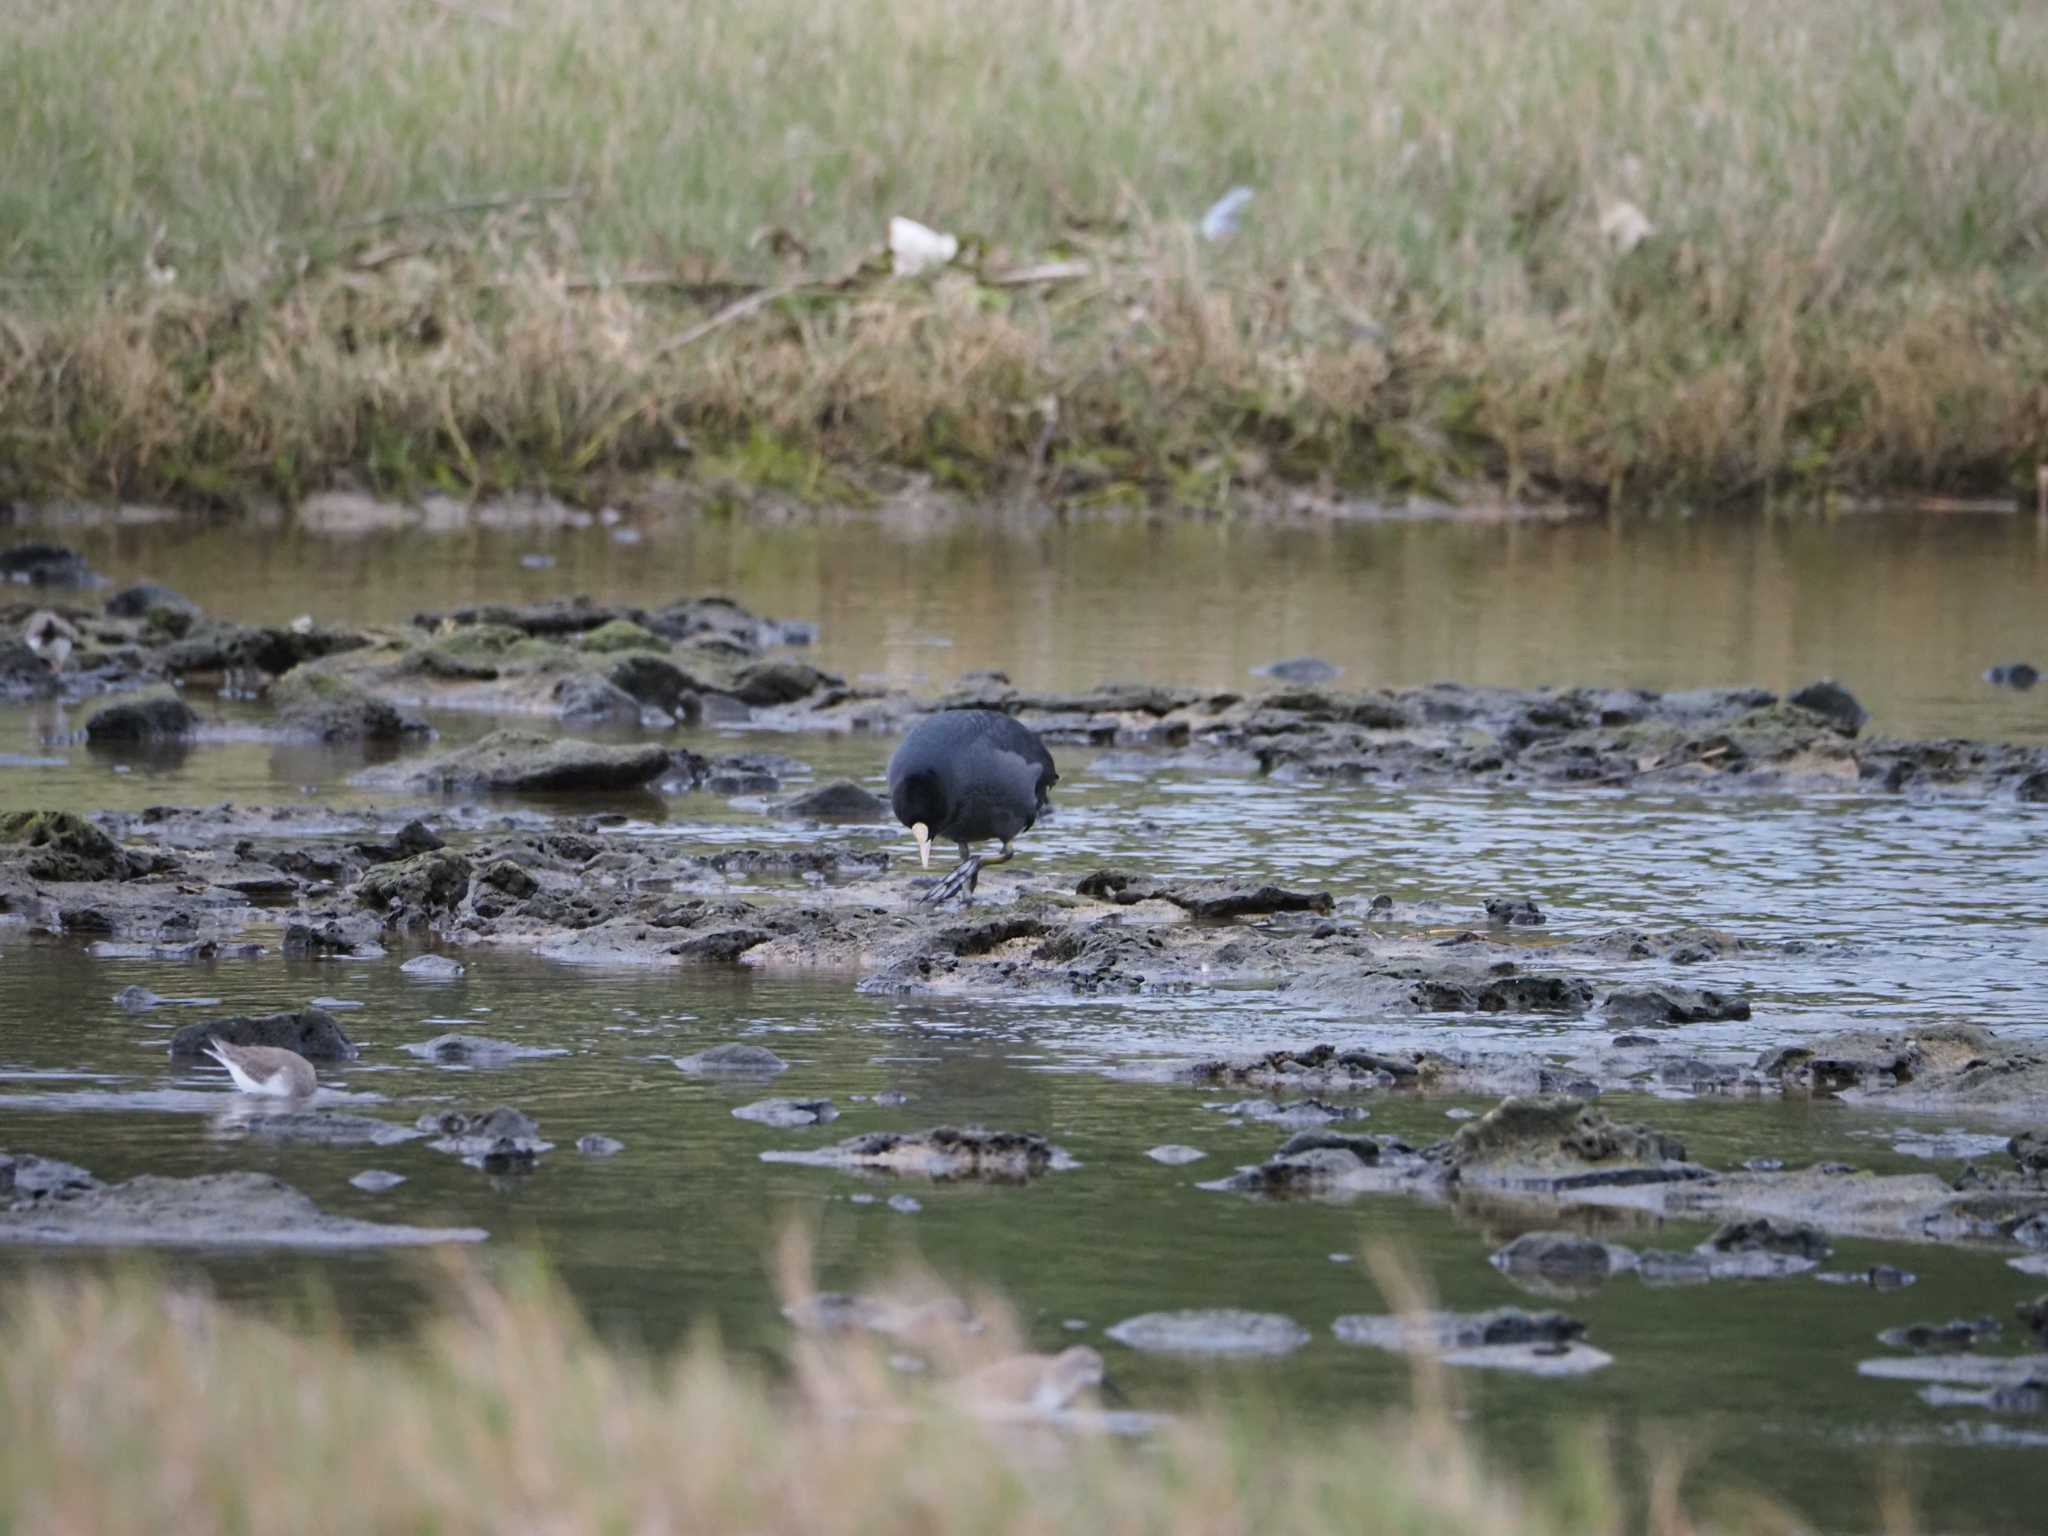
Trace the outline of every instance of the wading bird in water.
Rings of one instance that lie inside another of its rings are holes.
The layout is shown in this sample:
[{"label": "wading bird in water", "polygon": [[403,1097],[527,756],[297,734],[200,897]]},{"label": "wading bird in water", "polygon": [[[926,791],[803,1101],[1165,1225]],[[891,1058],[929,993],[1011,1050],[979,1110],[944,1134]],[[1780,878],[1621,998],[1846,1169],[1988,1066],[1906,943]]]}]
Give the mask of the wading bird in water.
[{"label": "wading bird in water", "polygon": [[266,1097],[303,1098],[312,1095],[318,1083],[312,1066],[302,1055],[285,1048],[257,1046],[234,1046],[214,1036],[204,1052],[226,1068],[236,1088],[245,1093]]},{"label": "wading bird in water", "polygon": [[[932,842],[943,837],[959,845],[962,863],[921,898],[934,903],[962,893],[972,895],[982,868],[1013,858],[1012,841],[1033,826],[1058,778],[1052,757],[1037,735],[1005,713],[987,710],[947,710],[925,719],[908,734],[889,761],[888,777],[894,814],[916,837],[922,867],[929,868]],[[972,844],[991,839],[1001,842],[1001,852],[990,856],[973,855]]]}]

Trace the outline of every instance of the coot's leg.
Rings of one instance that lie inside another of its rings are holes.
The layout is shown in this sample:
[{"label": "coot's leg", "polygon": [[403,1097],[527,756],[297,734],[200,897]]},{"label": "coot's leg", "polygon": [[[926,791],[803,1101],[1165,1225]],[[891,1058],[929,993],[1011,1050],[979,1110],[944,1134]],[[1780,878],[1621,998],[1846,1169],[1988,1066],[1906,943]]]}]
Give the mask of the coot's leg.
[{"label": "coot's leg", "polygon": [[920,898],[924,902],[935,904],[964,893],[970,899],[975,890],[981,870],[990,865],[1006,862],[1015,857],[1011,844],[1005,840],[999,854],[987,856],[970,855],[965,844],[961,844],[962,862],[950,875],[933,887]]}]

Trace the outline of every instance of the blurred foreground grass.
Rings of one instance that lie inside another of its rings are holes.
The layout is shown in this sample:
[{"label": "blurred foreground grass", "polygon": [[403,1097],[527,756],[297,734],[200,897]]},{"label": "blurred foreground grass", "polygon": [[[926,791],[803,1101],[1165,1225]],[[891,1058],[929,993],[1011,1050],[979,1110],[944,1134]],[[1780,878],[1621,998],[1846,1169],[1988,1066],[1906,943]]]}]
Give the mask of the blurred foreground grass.
[{"label": "blurred foreground grass", "polygon": [[[957,490],[1218,505],[1278,490],[1713,502],[1767,494],[2029,489],[2048,430],[2048,10],[2030,0],[1279,0],[1061,0],[1009,8],[952,0],[771,0],[664,7],[617,0],[0,1],[0,495],[160,497],[198,503],[307,492],[346,476],[391,491],[539,486],[595,497],[626,475],[678,474],[816,499],[856,495],[910,469]],[[875,253],[892,214],[959,234],[965,271],[893,281]],[[1234,184],[1255,189],[1238,235],[1211,243],[1193,231],[1203,208]],[[997,281],[1059,259],[1057,281]]]},{"label": "blurred foreground grass", "polygon": [[[29,1283],[10,1292],[0,1318],[0,1528],[17,1533],[108,1531],[619,1531],[987,1532],[1344,1533],[1348,1536],[1591,1536],[1637,1529],[1664,1536],[1805,1529],[1757,1500],[1718,1503],[1720,1518],[1697,1520],[1681,1506],[1675,1462],[1652,1468],[1645,1487],[1624,1500],[1606,1443],[1593,1433],[1562,1437],[1554,1473],[1530,1486],[1496,1472],[1455,1420],[1443,1380],[1421,1369],[1414,1409],[1376,1409],[1308,1431],[1247,1412],[1201,1411],[1162,1423],[1140,1438],[1105,1433],[1091,1393],[1049,1418],[1015,1395],[1017,1339],[1000,1306],[982,1301],[977,1332],[961,1331],[944,1305],[898,1290],[896,1316],[925,1320],[891,1339],[799,1334],[787,1378],[771,1382],[704,1339],[669,1363],[598,1343],[549,1281],[517,1268],[495,1284],[453,1271],[443,1316],[406,1347],[354,1345],[329,1323],[284,1329],[143,1276]],[[911,1348],[930,1364],[909,1376],[885,1359]]]}]

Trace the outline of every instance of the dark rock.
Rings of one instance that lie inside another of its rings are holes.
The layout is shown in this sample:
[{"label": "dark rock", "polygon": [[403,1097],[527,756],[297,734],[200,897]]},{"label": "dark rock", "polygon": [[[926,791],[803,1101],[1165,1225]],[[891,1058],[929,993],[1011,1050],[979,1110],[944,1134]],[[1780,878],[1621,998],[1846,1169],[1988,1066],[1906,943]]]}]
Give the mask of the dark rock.
[{"label": "dark rock", "polygon": [[1981,1341],[2001,1337],[2002,1326],[1990,1316],[1971,1319],[1956,1319],[1942,1324],[1916,1323],[1885,1330],[1877,1335],[1879,1341],[1889,1347],[1920,1353],[1958,1353],[1973,1350]]},{"label": "dark rock", "polygon": [[633,695],[603,677],[587,673],[578,673],[563,678],[556,683],[552,693],[558,716],[566,723],[584,725],[608,724],[637,725],[641,716],[641,705]]},{"label": "dark rock", "polygon": [[701,718],[704,684],[664,657],[637,652],[624,655],[610,667],[604,676],[609,683],[642,705],[664,711],[683,725],[695,724]]},{"label": "dark rock", "polygon": [[1185,1069],[1185,1077],[1194,1082],[1237,1086],[1335,1090],[1385,1088],[1401,1083],[1412,1084],[1419,1078],[1419,1067],[1412,1061],[1362,1050],[1339,1050],[1327,1042],[1302,1050],[1273,1050],[1257,1057],[1200,1061]]},{"label": "dark rock", "polygon": [[87,741],[95,746],[114,747],[145,746],[189,738],[197,728],[198,718],[194,711],[174,693],[164,692],[108,703],[88,718],[85,728]]},{"label": "dark rock", "polygon": [[737,677],[732,692],[741,702],[754,707],[769,707],[787,704],[808,698],[824,689],[844,686],[843,680],[802,662],[778,660],[757,663],[744,668]]},{"label": "dark rock", "polygon": [[1077,894],[1126,906],[1153,899],[1166,901],[1197,917],[1218,919],[1296,911],[1327,913],[1334,910],[1334,898],[1327,892],[1308,892],[1222,880],[1163,883],[1117,871],[1097,871],[1083,878],[1076,886]]},{"label": "dark rock", "polygon": [[1559,976],[1511,976],[1481,981],[1444,978],[1419,980],[1409,990],[1410,1001],[1419,1009],[1429,1012],[1523,1013],[1528,1012],[1582,1014],[1589,1009],[1595,996],[1592,984],[1582,978]]},{"label": "dark rock", "polygon": [[2022,1170],[2034,1174],[2048,1174],[2048,1131],[2030,1130],[2014,1136],[2007,1144],[2007,1150]]},{"label": "dark rock", "polygon": [[499,891],[516,900],[523,900],[533,895],[540,887],[536,878],[525,868],[509,858],[500,858],[485,867],[476,877],[479,882]]},{"label": "dark rock", "polygon": [[2023,1383],[1993,1387],[1985,1404],[1996,1412],[2034,1416],[2048,1414],[2048,1373],[2029,1376]]},{"label": "dark rock", "polygon": [[1727,1221],[1694,1250],[1708,1260],[1712,1278],[1767,1278],[1810,1271],[1833,1253],[1832,1242],[1820,1228],[1804,1222],[1787,1222],[1758,1217]]},{"label": "dark rock", "polygon": [[888,806],[870,791],[848,780],[838,780],[772,807],[771,814],[788,819],[830,820],[856,822],[880,822],[889,816]]},{"label": "dark rock", "polygon": [[762,1153],[763,1160],[876,1170],[938,1179],[973,1178],[1010,1182],[1021,1181],[1073,1165],[1065,1152],[1039,1133],[994,1131],[971,1127],[939,1127],[923,1132],[875,1131],[816,1151]]},{"label": "dark rock", "polygon": [[1751,1005],[1743,998],[1708,990],[1660,985],[1617,989],[1607,995],[1602,1010],[1611,1021],[1632,1026],[1667,1025],[1750,1019]]},{"label": "dark rock", "polygon": [[[669,753],[661,745],[611,746],[564,738],[551,738],[514,731],[498,731],[473,744],[424,763],[399,769],[396,777],[401,785],[432,790],[555,793],[621,791],[641,787],[662,776],[669,769]],[[381,783],[383,774],[364,775],[364,782]]]},{"label": "dark rock", "polygon": [[2001,686],[2023,691],[2032,689],[2039,680],[2039,671],[2027,662],[2014,662],[1992,666],[1984,675],[1985,680],[1995,686]]},{"label": "dark rock", "polygon": [[808,848],[732,849],[714,855],[705,861],[709,868],[728,876],[772,875],[835,878],[862,878],[886,874],[892,860],[886,851],[828,847]]},{"label": "dark rock", "polygon": [[2048,1294],[2015,1304],[2015,1312],[2021,1322],[2036,1336],[2048,1339]]},{"label": "dark rock", "polygon": [[[162,614],[187,621],[200,617],[201,611],[198,605],[172,589],[152,581],[144,581],[118,591],[107,599],[103,609],[109,617],[138,620],[152,620]],[[182,634],[184,629],[180,628],[174,632]]]},{"label": "dark rock", "polygon": [[1543,925],[1548,920],[1540,909],[1532,900],[1496,898],[1487,900],[1484,904],[1489,923],[1495,926],[1526,926]]},{"label": "dark rock", "polygon": [[1559,1313],[1528,1313],[1513,1307],[1485,1313],[1461,1314],[1447,1312],[1375,1315],[1354,1314],[1337,1317],[1332,1333],[1343,1343],[1398,1352],[1436,1356],[1451,1364],[1516,1370],[1540,1376],[1578,1375],[1610,1365],[1611,1357],[1583,1343],[1584,1323]]},{"label": "dark rock", "polygon": [[1558,1191],[1603,1185],[1665,1182],[1704,1177],[1704,1171],[1686,1163],[1683,1142],[1644,1126],[1618,1123],[1579,1099],[1559,1097],[1510,1097],[1476,1121],[1469,1122],[1427,1154],[1455,1180]]},{"label": "dark rock", "polygon": [[1491,1255],[1490,1262],[1504,1273],[1566,1281],[1598,1279],[1634,1265],[1633,1253],[1579,1234],[1565,1231],[1539,1231],[1524,1234]]},{"label": "dark rock", "polygon": [[286,923],[283,945],[285,954],[313,956],[349,955],[361,958],[376,958],[386,953],[378,940],[383,931],[383,921],[371,913],[325,914],[309,913]]},{"label": "dark rock", "polygon": [[300,1011],[262,1016],[240,1016],[191,1024],[178,1029],[170,1038],[169,1051],[172,1058],[201,1059],[207,1045],[216,1037],[231,1045],[287,1048],[311,1060],[354,1060],[359,1052],[332,1015],[316,1007]]},{"label": "dark rock", "polygon": [[1879,1264],[1860,1271],[1830,1271],[1815,1273],[1815,1281],[1840,1285],[1865,1285],[1880,1292],[1907,1288],[1916,1283],[1918,1278],[1916,1274],[1892,1266]]},{"label": "dark rock", "polygon": [[491,1173],[526,1172],[535,1168],[539,1156],[554,1145],[541,1139],[536,1121],[511,1106],[501,1106],[479,1113],[455,1111],[433,1112],[420,1117],[418,1128],[438,1138],[428,1143],[432,1149],[460,1156],[465,1163]]},{"label": "dark rock", "polygon": [[1340,1186],[1347,1176],[1355,1174],[1377,1159],[1377,1146],[1370,1161],[1345,1147],[1320,1146],[1276,1157],[1260,1165],[1244,1168],[1223,1183],[1224,1188],[1274,1197],[1314,1196]]},{"label": "dark rock", "polygon": [[746,951],[769,941],[772,936],[766,929],[741,926],[734,926],[694,936],[670,947],[668,953],[684,961],[711,964],[732,964]]},{"label": "dark rock", "polygon": [[1632,1033],[1616,1035],[1610,1040],[1610,1047],[1617,1049],[1637,1049],[1657,1046],[1658,1042],[1654,1037]]},{"label": "dark rock", "polygon": [[0,698],[15,702],[24,702],[54,698],[60,691],[59,676],[49,661],[19,639],[0,640]]},{"label": "dark rock", "polygon": [[351,893],[360,904],[396,919],[452,910],[467,893],[471,871],[468,858],[445,848],[370,869],[358,880]]},{"label": "dark rock", "polygon": [[1868,719],[1868,713],[1848,690],[1830,679],[1823,679],[1807,686],[1789,696],[1787,703],[1820,716],[1845,736],[1855,737]]},{"label": "dark rock", "polygon": [[31,879],[52,882],[91,882],[128,880],[159,867],[156,858],[128,853],[99,827],[69,812],[17,811],[0,814],[0,853],[20,848],[21,868]]},{"label": "dark rock", "polygon": [[65,547],[26,542],[0,550],[0,579],[17,584],[40,586],[81,586],[93,584],[99,579],[90,569],[82,556]]}]

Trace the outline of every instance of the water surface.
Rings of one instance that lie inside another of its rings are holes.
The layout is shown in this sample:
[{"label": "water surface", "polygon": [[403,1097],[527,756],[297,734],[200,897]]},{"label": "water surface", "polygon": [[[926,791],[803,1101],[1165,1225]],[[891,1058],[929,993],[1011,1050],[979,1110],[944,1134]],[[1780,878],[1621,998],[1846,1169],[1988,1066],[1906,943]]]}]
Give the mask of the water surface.
[{"label": "water surface", "polygon": [[[1599,1020],[1355,1017],[1254,988],[1109,999],[931,1001],[860,995],[851,976],[617,972],[466,952],[463,980],[425,983],[388,960],[305,962],[277,954],[198,965],[93,959],[81,945],[0,929],[0,1147],[72,1158],[104,1177],[262,1167],[347,1215],[491,1229],[490,1255],[540,1246],[606,1330],[666,1346],[707,1315],[740,1347],[773,1356],[786,1340],[767,1275],[775,1235],[793,1218],[815,1226],[824,1285],[855,1285],[913,1249],[952,1273],[1000,1285],[1047,1348],[1156,1307],[1227,1305],[1285,1311],[1317,1334],[1296,1356],[1213,1373],[1291,1412],[1327,1414],[1399,1400],[1405,1367],[1330,1337],[1333,1317],[1383,1306],[1358,1254],[1378,1242],[1409,1255],[1447,1306],[1539,1305],[1483,1262],[1531,1217],[1388,1198],[1341,1206],[1255,1204],[1194,1186],[1271,1152],[1277,1134],[1204,1107],[1217,1094],[1113,1079],[1106,1070],[1136,1062],[1328,1039],[1595,1042]],[[1838,523],[1292,527],[1104,523],[911,531],[847,521],[765,528],[716,521],[637,529],[395,530],[342,539],[287,527],[82,523],[61,531],[112,579],[158,578],[230,617],[392,620],[468,601],[563,594],[652,602],[720,590],[765,613],[819,621],[818,663],[849,675],[927,688],[988,665],[1033,688],[1082,687],[1111,677],[1249,687],[1251,666],[1308,651],[1344,666],[1346,683],[1598,683],[1668,687],[1842,677],[1889,732],[2048,741],[2048,694],[1991,690],[1977,675],[1995,661],[2048,660],[2048,547],[2028,519],[1870,519]],[[1744,989],[1756,1017],[1678,1033],[1707,1051],[1743,1052],[1847,1024],[1966,1019],[2048,1039],[2048,809],[1892,798],[1393,791],[1172,771],[1062,747],[1058,812],[1025,840],[1032,869],[1075,875],[1108,863],[1165,874],[1245,874],[1328,888],[1349,904],[1386,892],[1445,932],[1475,922],[1488,895],[1532,896],[1551,918],[1522,943],[1693,923],[1807,947],[1687,968],[1686,983]],[[1835,1266],[1900,1263],[1922,1279],[1899,1294],[1790,1281],[1657,1290],[1625,1278],[1566,1304],[1618,1363],[1570,1384],[1461,1376],[1481,1424],[1508,1455],[1540,1461],[1559,1425],[1587,1417],[1701,1438],[1712,1474],[1763,1488],[1836,1525],[1868,1524],[1879,1468],[1901,1469],[1945,1528],[2034,1530],[2047,1484],[2038,1437],[1855,1373],[1885,1326],[2010,1310],[2040,1288],[1987,1252],[1845,1241]],[[262,1146],[236,1136],[217,1070],[168,1062],[162,1043],[185,1009],[125,1015],[110,1000],[128,984],[253,1012],[337,997],[364,1059],[324,1075],[357,1111],[408,1122],[428,1107],[519,1104],[559,1146],[532,1177],[494,1179],[415,1144],[381,1150]],[[324,803],[343,813],[405,803],[351,787],[358,760],[241,737],[261,714],[205,700],[217,732],[178,760],[143,766],[94,757],[69,739],[76,711],[0,709],[0,806]],[[1758,1154],[1950,1173],[2014,1127],[1968,1115],[1913,1117],[1830,1104],[1621,1099],[1611,1109],[1684,1135],[1695,1158],[1724,1166]],[[1047,1131],[1083,1165],[1021,1189],[889,1184],[758,1158],[868,1129],[970,1122]],[[421,1306],[417,1261],[370,1254],[291,1260],[202,1253],[169,1261],[237,1298],[270,1304],[316,1278],[356,1328],[401,1336]],[[909,848],[886,829],[823,833],[703,794],[631,802],[632,830],[685,853],[828,838]],[[889,741],[677,732],[696,751],[765,747],[805,759],[815,777],[879,778]],[[421,1063],[397,1047],[455,1028],[570,1051],[485,1072]],[[733,1038],[767,1042],[795,1065],[770,1087],[692,1081],[671,1059]],[[1111,1373],[1138,1406],[1173,1407],[1212,1372],[1109,1347]],[[823,1130],[777,1131],[732,1118],[731,1108],[764,1094],[834,1097],[843,1117]],[[1432,1140],[1485,1101],[1378,1102],[1362,1129]],[[1647,1229],[1610,1212],[1604,1229],[1635,1246],[1689,1246],[1704,1228]],[[1142,1155],[1169,1140],[1204,1148],[1205,1162],[1171,1169]],[[346,1182],[372,1165],[407,1175],[381,1196]],[[0,1251],[0,1270],[98,1259]],[[586,1132],[627,1144],[609,1161],[572,1150]],[[912,1096],[898,1109],[854,1102],[887,1088]],[[911,1189],[921,1210],[856,1201]],[[491,722],[443,718],[452,739]]]}]

